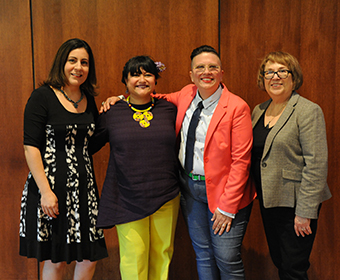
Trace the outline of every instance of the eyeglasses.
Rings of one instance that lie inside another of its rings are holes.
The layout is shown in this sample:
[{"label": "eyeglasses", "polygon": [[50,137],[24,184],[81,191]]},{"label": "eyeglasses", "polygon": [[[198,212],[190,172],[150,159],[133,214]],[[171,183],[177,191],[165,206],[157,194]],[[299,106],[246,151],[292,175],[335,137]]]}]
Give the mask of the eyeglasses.
[{"label": "eyeglasses", "polygon": [[207,67],[208,69],[208,71],[211,72],[218,72],[220,70],[220,66],[216,65],[198,65],[194,67],[194,70],[198,73],[202,73],[204,72]]},{"label": "eyeglasses", "polygon": [[268,71],[264,71],[264,77],[267,81],[268,80],[272,79],[275,75],[276,73],[277,75],[280,79],[286,79],[288,77],[289,73],[292,73],[292,71],[288,70],[280,69],[282,70],[274,71],[270,70]]}]

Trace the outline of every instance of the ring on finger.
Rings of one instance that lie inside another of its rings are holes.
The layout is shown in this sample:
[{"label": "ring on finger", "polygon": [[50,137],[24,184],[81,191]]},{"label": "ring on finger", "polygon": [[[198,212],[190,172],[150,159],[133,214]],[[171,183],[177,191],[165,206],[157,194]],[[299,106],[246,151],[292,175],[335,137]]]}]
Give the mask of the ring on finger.
[{"label": "ring on finger", "polygon": [[105,101],[103,101],[102,104],[103,106],[105,103]]}]

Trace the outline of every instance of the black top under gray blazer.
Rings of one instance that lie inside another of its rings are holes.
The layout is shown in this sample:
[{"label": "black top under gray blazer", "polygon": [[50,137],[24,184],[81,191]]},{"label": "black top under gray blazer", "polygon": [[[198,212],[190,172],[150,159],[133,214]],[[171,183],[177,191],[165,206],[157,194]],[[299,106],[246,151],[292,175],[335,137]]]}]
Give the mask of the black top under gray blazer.
[{"label": "black top under gray blazer", "polygon": [[[322,109],[316,104],[302,97],[294,91],[282,114],[267,136],[260,165],[264,208],[281,207],[289,207],[296,208],[295,214],[302,217],[314,219],[318,218],[318,210],[320,203],[330,198],[331,194],[327,184],[328,156],[325,123]],[[271,101],[269,100],[254,108],[252,115],[252,123],[254,127],[260,118],[265,112]]]}]

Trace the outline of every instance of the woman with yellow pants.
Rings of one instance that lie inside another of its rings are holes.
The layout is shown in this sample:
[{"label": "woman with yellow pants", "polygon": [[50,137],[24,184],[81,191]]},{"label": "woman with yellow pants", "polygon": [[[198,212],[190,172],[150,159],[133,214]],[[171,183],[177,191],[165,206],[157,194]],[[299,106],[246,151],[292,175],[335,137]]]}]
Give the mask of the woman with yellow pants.
[{"label": "woman with yellow pants", "polygon": [[[179,195],[176,198],[168,202],[153,214],[143,219],[124,224],[116,225],[119,241],[121,261],[120,266],[127,269],[121,269],[122,279],[168,279],[168,269],[172,256],[176,222],[179,204]],[[137,264],[138,270],[134,269]]]},{"label": "woman with yellow pants", "polygon": [[120,253],[120,267],[122,280],[155,280],[168,279],[168,271],[173,253],[174,234],[177,221],[179,206],[179,194],[175,124],[177,110],[174,105],[164,100],[153,98],[149,95],[155,91],[156,82],[159,77],[159,70],[153,60],[146,56],[137,56],[129,60],[124,67],[122,81],[126,85],[128,96],[126,102],[120,101],[110,110],[99,116],[93,141],[93,153],[108,142],[110,143],[110,159],[100,201],[97,228],[109,228],[116,226],[119,241]]}]

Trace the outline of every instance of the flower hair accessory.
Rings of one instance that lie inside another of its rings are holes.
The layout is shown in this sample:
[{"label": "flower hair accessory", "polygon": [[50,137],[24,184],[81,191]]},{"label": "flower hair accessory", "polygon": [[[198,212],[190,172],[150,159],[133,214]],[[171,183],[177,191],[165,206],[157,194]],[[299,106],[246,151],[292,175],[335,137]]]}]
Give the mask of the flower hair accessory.
[{"label": "flower hair accessory", "polygon": [[162,72],[166,70],[166,68],[164,64],[160,62],[155,62],[157,68],[159,72]]}]

